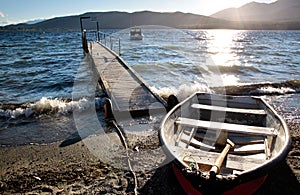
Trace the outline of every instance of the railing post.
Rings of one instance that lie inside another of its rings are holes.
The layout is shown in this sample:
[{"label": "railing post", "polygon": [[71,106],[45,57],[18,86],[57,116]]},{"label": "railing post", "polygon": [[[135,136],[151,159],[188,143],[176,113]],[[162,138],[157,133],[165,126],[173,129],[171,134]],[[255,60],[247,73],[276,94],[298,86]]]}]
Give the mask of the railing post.
[{"label": "railing post", "polygon": [[112,41],[112,37],[110,35],[110,49],[112,50],[113,45]]},{"label": "railing post", "polygon": [[119,54],[121,57],[121,42],[119,37]]},{"label": "railing post", "polygon": [[82,47],[85,53],[89,53],[87,40],[86,35],[86,30],[83,30],[82,35]]},{"label": "railing post", "polygon": [[100,41],[100,37],[99,24],[97,20],[97,41],[101,42]]},{"label": "railing post", "polygon": [[86,35],[86,31],[87,30],[83,29],[83,24],[82,20],[85,19],[90,19],[90,17],[80,17],[80,24],[82,36],[82,47],[84,51],[84,54],[89,53],[87,40]]}]

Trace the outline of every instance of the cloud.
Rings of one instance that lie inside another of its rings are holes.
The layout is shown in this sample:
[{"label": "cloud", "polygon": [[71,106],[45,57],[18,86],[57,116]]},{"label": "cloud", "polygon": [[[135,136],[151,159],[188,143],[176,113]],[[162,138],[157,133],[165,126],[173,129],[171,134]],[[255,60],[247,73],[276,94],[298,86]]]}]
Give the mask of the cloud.
[{"label": "cloud", "polygon": [[0,10],[0,17],[5,17],[5,16]]}]

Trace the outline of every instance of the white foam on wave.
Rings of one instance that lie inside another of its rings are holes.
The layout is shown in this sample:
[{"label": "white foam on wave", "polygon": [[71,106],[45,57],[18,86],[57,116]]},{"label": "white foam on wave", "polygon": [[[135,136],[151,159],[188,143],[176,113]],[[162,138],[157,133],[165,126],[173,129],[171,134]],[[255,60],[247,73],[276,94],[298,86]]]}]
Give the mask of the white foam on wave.
[{"label": "white foam on wave", "polygon": [[68,114],[73,112],[74,111],[79,111],[79,112],[83,111],[87,109],[96,104],[96,108],[100,106],[101,99],[96,97],[95,101],[91,101],[86,99],[87,98],[83,98],[77,101],[69,101],[62,99],[57,99],[59,98],[52,99],[44,97],[38,101],[34,103],[30,104],[24,108],[17,108],[13,110],[9,109],[5,110],[0,109],[0,116],[3,116],[9,118],[17,118],[21,116],[29,117],[30,116],[34,114],[38,114],[36,115],[43,114]]},{"label": "white foam on wave", "polygon": [[287,87],[283,87],[277,88],[270,86],[267,87],[262,87],[255,90],[249,93],[251,93],[255,92],[253,93],[269,94],[282,94],[295,93],[296,91],[297,90]]},{"label": "white foam on wave", "polygon": [[170,97],[168,96],[172,94],[174,95],[179,99],[177,100],[182,101],[188,97],[192,94],[196,92],[211,92],[211,91],[207,85],[199,83],[193,83],[195,84],[187,85],[189,84],[184,84],[177,87],[174,86],[170,87],[157,87],[159,88],[154,87],[150,87],[152,91],[153,91],[162,97],[165,98]]}]

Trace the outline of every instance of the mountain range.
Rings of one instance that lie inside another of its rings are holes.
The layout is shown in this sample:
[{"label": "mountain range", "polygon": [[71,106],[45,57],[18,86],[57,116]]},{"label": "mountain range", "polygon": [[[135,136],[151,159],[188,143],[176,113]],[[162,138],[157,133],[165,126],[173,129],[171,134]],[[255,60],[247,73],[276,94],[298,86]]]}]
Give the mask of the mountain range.
[{"label": "mountain range", "polygon": [[268,22],[277,21],[283,22],[292,21],[300,21],[300,0],[279,0],[269,4],[264,3],[252,2],[245,5],[239,8],[229,8],[216,13],[210,16],[216,18],[221,18],[226,20],[235,21],[243,21],[241,22],[250,21]]},{"label": "mountain range", "polygon": [[60,17],[54,18],[31,24],[25,24],[9,25],[4,27],[0,27],[1,31],[10,30],[42,31],[51,30],[80,30],[80,17],[89,17],[94,21],[88,20],[84,20],[84,28],[89,29],[95,29],[95,21],[98,21],[101,29],[122,29],[134,26],[147,25],[155,25],[166,26],[176,28],[216,29],[256,29],[260,30],[265,29],[285,30],[294,29],[300,30],[300,0],[279,0],[275,2],[267,4],[263,3],[252,2],[238,8],[232,8],[226,9],[209,16],[198,15],[189,13],[175,12],[170,13],[165,11],[164,13],[158,12],[144,11],[131,13],[125,12],[118,12],[114,11],[110,12],[94,12],[86,13],[81,15]]}]

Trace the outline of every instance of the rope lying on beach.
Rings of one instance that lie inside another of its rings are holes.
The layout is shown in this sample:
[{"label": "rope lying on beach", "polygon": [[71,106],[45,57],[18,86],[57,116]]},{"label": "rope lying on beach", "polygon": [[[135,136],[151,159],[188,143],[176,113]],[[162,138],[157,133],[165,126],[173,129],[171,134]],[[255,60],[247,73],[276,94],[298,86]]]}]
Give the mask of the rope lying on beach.
[{"label": "rope lying on beach", "polygon": [[129,155],[128,150],[127,142],[126,141],[124,136],[122,132],[115,121],[113,119],[112,121],[113,125],[114,125],[118,132],[122,140],[122,142],[124,145],[126,152],[127,160],[129,168],[133,176],[134,180],[134,194],[136,195],[138,194],[137,189],[138,188],[137,183],[137,178],[135,173],[132,168]]}]

